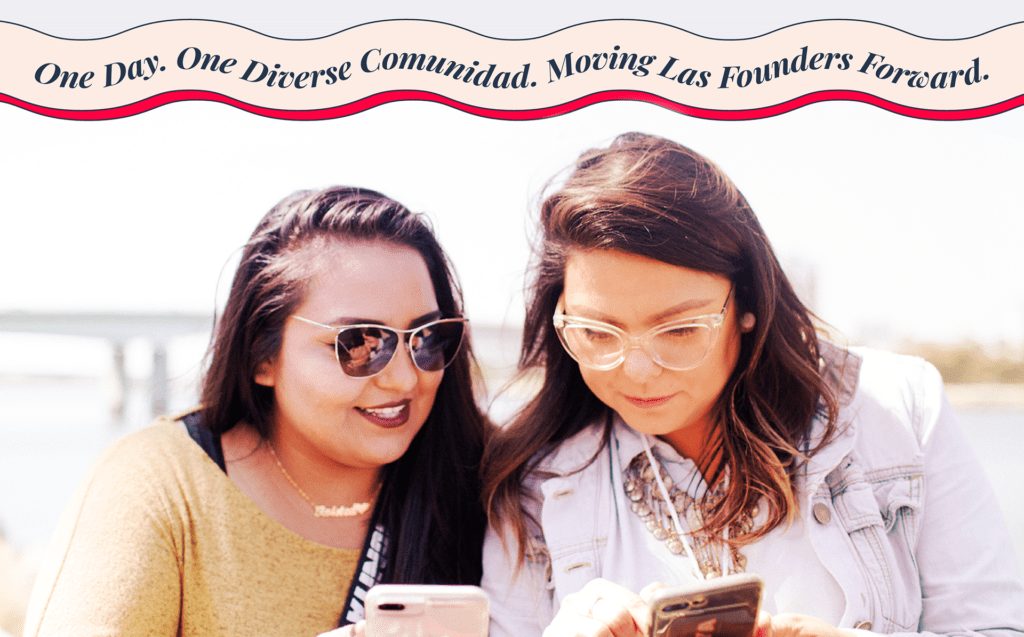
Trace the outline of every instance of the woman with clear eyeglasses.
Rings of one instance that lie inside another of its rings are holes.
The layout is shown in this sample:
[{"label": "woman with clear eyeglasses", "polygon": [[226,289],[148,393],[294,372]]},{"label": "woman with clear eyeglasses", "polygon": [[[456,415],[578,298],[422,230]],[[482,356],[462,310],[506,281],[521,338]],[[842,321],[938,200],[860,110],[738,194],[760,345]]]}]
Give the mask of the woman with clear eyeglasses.
[{"label": "woman with clear eyeglasses", "polygon": [[200,409],[159,422],[118,442],[98,460],[66,511],[38,579],[26,624],[25,635],[314,635],[343,626],[333,635],[362,635],[363,598],[375,583],[479,584],[485,516],[479,498],[479,465],[488,425],[474,401],[470,371],[472,363],[459,289],[447,258],[424,220],[389,198],[370,190],[339,187],[292,194],[264,216],[246,246],[209,352]]},{"label": "woman with clear eyeglasses", "polygon": [[[810,313],[796,297],[747,201],[718,166],[686,147],[661,138],[631,132],[581,156],[542,203],[520,366],[544,374],[539,392],[490,442],[484,457],[484,496],[492,524],[485,540],[483,586],[491,596],[491,637],[649,636],[652,594],[660,588],[753,573],[763,581],[756,637],[849,636],[858,632],[1020,636],[1024,630],[1024,587],[994,494],[952,414],[936,369],[919,359],[833,344],[818,335]],[[699,625],[697,635],[718,637],[713,623]]]}]

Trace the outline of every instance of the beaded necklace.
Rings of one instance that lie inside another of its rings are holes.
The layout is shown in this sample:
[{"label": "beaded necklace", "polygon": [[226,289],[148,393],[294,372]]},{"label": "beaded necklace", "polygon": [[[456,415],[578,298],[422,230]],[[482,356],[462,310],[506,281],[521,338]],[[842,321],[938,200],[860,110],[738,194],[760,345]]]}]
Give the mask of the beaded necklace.
[{"label": "beaded necklace", "polygon": [[[753,516],[757,516],[757,509],[746,512],[726,528],[722,539],[715,538],[702,531],[706,511],[724,496],[721,484],[698,501],[676,486],[651,447],[647,434],[640,434],[645,450],[633,457],[623,472],[624,487],[627,496],[631,501],[631,507],[655,538],[664,542],[671,553],[678,555],[684,553],[690,561],[695,578],[703,579],[745,571],[746,557],[728,543],[729,535],[749,533],[753,526]],[[688,534],[684,529],[679,514],[685,516],[689,529],[698,529]],[[693,539],[693,546],[687,537]]]}]

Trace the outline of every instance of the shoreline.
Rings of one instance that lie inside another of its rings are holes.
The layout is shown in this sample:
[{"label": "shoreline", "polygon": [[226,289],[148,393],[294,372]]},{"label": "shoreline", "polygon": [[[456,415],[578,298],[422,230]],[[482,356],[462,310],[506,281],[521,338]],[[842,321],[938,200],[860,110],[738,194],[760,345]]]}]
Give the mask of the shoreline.
[{"label": "shoreline", "polygon": [[[983,382],[979,383],[945,383],[947,397],[954,408],[983,408],[987,407],[1024,409],[1024,383],[1005,383]],[[10,373],[0,372],[0,385],[44,386],[59,383],[85,388],[91,385],[108,390],[112,380],[104,376],[93,376]],[[489,398],[493,399],[497,392],[512,375],[507,369],[498,370],[482,369],[482,381],[487,387]],[[509,389],[511,394],[518,397],[526,395],[534,390],[538,381],[531,379],[524,382],[521,380]],[[149,380],[144,378],[129,378],[129,388],[134,391],[148,390]],[[192,380],[175,378],[170,381],[175,385],[190,385]],[[179,386],[178,391],[185,389]]]},{"label": "shoreline", "polygon": [[984,408],[988,407],[999,408],[1024,409],[1024,384],[1006,383],[946,383],[946,392],[951,404],[955,409],[964,408]]}]

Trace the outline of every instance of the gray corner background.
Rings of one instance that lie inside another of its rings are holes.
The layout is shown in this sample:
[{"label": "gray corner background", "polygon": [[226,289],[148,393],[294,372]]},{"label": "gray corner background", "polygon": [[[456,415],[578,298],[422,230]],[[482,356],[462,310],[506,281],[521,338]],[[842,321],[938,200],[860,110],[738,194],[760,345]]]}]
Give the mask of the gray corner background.
[{"label": "gray corner background", "polygon": [[749,0],[626,2],[622,0],[597,0],[570,6],[547,0],[523,0],[504,4],[457,0],[441,2],[415,2],[408,0],[375,3],[320,0],[296,0],[286,3],[267,3],[220,0],[179,0],[175,2],[149,3],[124,0],[81,2],[45,0],[36,2],[6,1],[0,5],[0,20],[21,24],[58,37],[76,39],[105,37],[150,22],[178,19],[203,19],[230,22],[274,37],[297,39],[322,37],[367,22],[394,19],[420,19],[446,22],[495,38],[521,39],[537,37],[585,21],[625,18],[663,22],[706,37],[729,39],[754,37],[798,22],[825,19],[855,19],[882,23],[923,37],[943,39],[971,37],[1024,19],[1024,3],[1005,0],[894,2],[890,0],[865,0],[855,3],[802,0],[778,3]]}]

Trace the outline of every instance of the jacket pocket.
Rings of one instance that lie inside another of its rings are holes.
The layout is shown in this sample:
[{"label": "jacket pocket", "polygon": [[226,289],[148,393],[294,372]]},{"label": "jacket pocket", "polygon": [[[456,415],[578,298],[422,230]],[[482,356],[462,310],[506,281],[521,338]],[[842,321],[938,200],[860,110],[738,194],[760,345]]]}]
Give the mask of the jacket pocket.
[{"label": "jacket pocket", "polygon": [[832,485],[832,500],[837,516],[849,536],[875,603],[874,631],[879,632],[917,632],[922,609],[920,579],[914,551],[922,501],[922,472],[912,467],[904,467],[865,478],[861,475],[847,475]]}]

